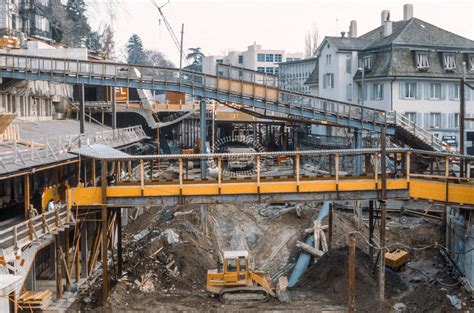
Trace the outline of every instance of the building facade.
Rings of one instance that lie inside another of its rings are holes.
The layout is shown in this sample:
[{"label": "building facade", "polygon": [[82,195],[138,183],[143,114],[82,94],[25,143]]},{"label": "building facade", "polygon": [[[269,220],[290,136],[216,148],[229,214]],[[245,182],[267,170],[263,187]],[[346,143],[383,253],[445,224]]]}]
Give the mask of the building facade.
[{"label": "building facade", "polygon": [[[352,21],[348,35],[339,37],[325,37],[317,50],[319,65],[306,82],[313,94],[337,100],[361,104],[375,108],[402,113],[414,122],[441,138],[445,136],[458,136],[459,129],[460,93],[459,85],[464,62],[467,83],[474,82],[474,41],[462,37],[413,17],[413,5],[404,5],[404,19],[396,22],[390,21],[390,11],[384,10],[381,15],[381,26],[361,36],[357,37],[356,22]],[[466,117],[474,117],[474,93],[466,86]],[[466,122],[467,132],[474,129],[474,122]]]},{"label": "building facade", "polygon": [[257,71],[264,73],[275,75],[279,75],[279,63],[290,61],[295,61],[303,59],[303,53],[289,53],[283,50],[262,49],[262,46],[254,43],[253,45],[249,46],[246,51],[230,51],[224,56],[207,56],[203,58],[203,72],[207,74],[217,75],[223,73],[216,73],[216,64],[225,64]]},{"label": "building facade", "polygon": [[50,0],[0,0],[0,35],[17,35],[21,32],[29,36],[36,36],[47,39],[52,39],[52,31],[49,19],[46,15],[50,10],[51,5]]},{"label": "building facade", "polygon": [[282,89],[294,92],[298,92],[308,94],[310,94],[310,87],[305,84],[309,77],[316,67],[318,63],[318,58],[308,58],[305,59],[283,62],[279,64],[279,87]]}]

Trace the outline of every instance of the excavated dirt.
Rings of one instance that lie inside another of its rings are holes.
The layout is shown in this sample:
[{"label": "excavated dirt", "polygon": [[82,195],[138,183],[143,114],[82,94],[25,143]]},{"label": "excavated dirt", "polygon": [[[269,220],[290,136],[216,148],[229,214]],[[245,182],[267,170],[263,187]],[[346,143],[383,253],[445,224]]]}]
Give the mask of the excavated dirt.
[{"label": "excavated dirt", "polygon": [[[318,260],[318,262],[309,268],[300,282],[297,287],[310,291],[320,293],[339,304],[346,304],[348,297],[348,256],[349,250],[346,245],[345,247],[330,250]],[[374,305],[377,301],[378,293],[377,278],[374,274],[374,269],[371,261],[368,255],[359,249],[356,249],[356,308],[360,311],[371,311]],[[406,285],[403,283],[397,275],[387,270],[386,275],[386,295],[392,296],[407,289]]]},{"label": "excavated dirt", "polygon": [[[281,274],[289,275],[299,253],[295,246],[296,240],[305,241],[304,229],[310,227],[318,211],[316,202],[302,206],[301,217],[294,212],[272,217],[263,217],[258,213],[262,205],[209,205],[206,234],[199,207],[183,207],[151,208],[124,229],[124,253],[123,274],[111,273],[113,280],[109,304],[101,305],[101,282],[100,277],[90,284],[80,288],[80,298],[69,311],[117,312],[220,311],[270,312],[283,311],[301,312],[344,311],[347,302],[348,266],[348,233],[355,230],[353,214],[335,211],[334,219],[333,248],[308,269],[297,287],[290,290],[291,303],[283,304],[272,298],[268,303],[232,305],[223,305],[216,299],[208,297],[205,287],[207,269],[218,268],[224,250],[249,250],[251,257],[251,263],[255,269],[262,270],[273,283]],[[468,302],[466,295],[459,291],[459,286],[447,287],[443,285],[453,283],[436,249],[429,249],[410,252],[410,261],[405,272],[399,273],[386,270],[386,302],[382,304],[377,303],[378,293],[377,278],[373,273],[374,269],[367,252],[367,244],[358,235],[356,245],[356,307],[359,312],[394,312],[393,305],[399,302],[406,304],[407,312],[442,312],[454,310],[445,294],[459,295],[463,302]],[[397,215],[388,218],[387,239],[389,244],[400,242],[413,247],[418,247],[442,240],[443,230],[439,223],[415,219],[407,224],[399,224]],[[368,238],[368,228],[364,224],[359,231],[364,237]]]}]

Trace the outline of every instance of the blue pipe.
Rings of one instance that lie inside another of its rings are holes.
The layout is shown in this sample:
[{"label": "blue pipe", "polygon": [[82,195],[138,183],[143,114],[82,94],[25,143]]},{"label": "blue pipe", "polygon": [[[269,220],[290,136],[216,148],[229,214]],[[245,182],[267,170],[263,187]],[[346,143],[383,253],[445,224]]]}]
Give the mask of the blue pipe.
[{"label": "blue pipe", "polygon": [[[311,255],[303,251],[302,250],[295,265],[293,271],[290,276],[288,283],[288,287],[294,287],[297,283],[310,264],[311,259]],[[316,221],[322,223],[322,220],[328,215],[330,206],[330,202],[324,202],[317,216]],[[305,243],[309,245],[314,246],[314,235],[309,235],[306,240]]]}]

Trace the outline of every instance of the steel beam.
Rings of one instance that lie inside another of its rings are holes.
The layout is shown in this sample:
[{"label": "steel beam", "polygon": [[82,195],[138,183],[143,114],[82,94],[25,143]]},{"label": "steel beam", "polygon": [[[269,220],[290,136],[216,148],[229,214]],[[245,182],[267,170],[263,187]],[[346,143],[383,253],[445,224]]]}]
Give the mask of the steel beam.
[{"label": "steel beam", "polygon": [[79,105],[79,113],[80,129],[80,133],[83,134],[85,133],[85,97],[84,84],[80,84],[79,87],[79,96],[80,100]]},{"label": "steel beam", "polygon": [[[213,195],[177,196],[171,196],[165,197],[159,196],[155,197],[151,196],[146,196],[130,198],[122,197],[109,197],[107,200],[107,207],[114,207],[153,206],[160,206],[177,205],[184,201],[185,205],[244,203],[279,202],[327,201],[344,200],[376,200],[379,196],[379,191],[373,190],[369,191],[339,191],[315,193],[296,193],[274,194]],[[391,199],[409,199],[408,190],[404,189],[398,190],[387,190],[387,197]]]},{"label": "steel beam", "polygon": [[[205,154],[206,152],[206,129],[207,131],[206,124],[206,100],[203,98],[201,98],[200,105],[200,153]],[[202,158],[204,159],[201,159],[201,179],[205,179],[206,177],[206,159]]]}]

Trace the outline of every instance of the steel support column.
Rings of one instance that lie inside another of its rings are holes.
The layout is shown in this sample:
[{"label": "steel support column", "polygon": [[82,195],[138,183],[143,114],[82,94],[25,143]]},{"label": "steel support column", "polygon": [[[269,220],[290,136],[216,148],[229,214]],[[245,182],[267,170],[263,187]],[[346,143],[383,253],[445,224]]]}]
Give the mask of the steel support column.
[{"label": "steel support column", "polygon": [[[206,153],[206,101],[203,97],[200,102],[200,152],[202,153]],[[201,178],[204,179],[206,178],[206,159],[202,158],[204,159],[201,159]]]},{"label": "steel support column", "polygon": [[80,133],[83,134],[84,134],[85,130],[85,96],[84,85],[82,84],[80,85],[79,86],[79,96],[80,100],[79,105],[79,113],[80,129]]},{"label": "steel support column", "polygon": [[115,87],[110,87],[111,98],[112,104],[112,129],[114,129],[114,131],[117,127],[117,121],[116,106],[117,106],[116,102],[116,98]]},{"label": "steel support column", "polygon": [[385,118],[385,122],[383,130],[381,134],[381,189],[380,212],[380,242],[379,249],[380,247],[379,266],[379,299],[383,302],[385,298],[385,256],[384,258],[386,241],[385,235],[386,229],[386,210],[387,188],[387,167],[386,160],[387,156],[386,149],[386,131],[387,127],[386,120],[386,115]]},{"label": "steel support column", "polygon": [[119,280],[122,275],[123,264],[122,239],[122,208],[117,208],[117,218],[116,216],[117,224],[117,280],[118,278]]},{"label": "steel support column", "polygon": [[102,258],[103,278],[103,301],[105,304],[108,300],[109,290],[108,261],[108,238],[107,234],[108,226],[107,196],[107,161],[102,160],[101,165],[101,180],[102,200],[101,221],[102,225],[101,230],[101,246],[102,250],[101,254]]},{"label": "steel support column", "polygon": [[[360,130],[355,129],[354,132],[354,148],[357,149],[361,149],[362,147],[362,134]],[[355,158],[355,175],[358,176],[362,173],[362,155],[356,155]]]}]

